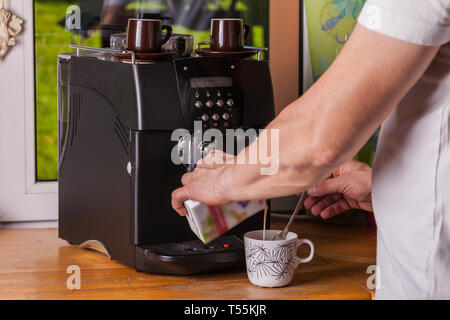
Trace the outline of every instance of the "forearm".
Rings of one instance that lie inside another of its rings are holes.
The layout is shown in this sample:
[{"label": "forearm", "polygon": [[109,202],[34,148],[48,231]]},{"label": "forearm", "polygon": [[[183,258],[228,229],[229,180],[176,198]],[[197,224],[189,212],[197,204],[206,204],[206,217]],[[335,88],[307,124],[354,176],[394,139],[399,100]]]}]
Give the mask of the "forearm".
[{"label": "forearm", "polygon": [[[265,166],[260,162],[253,164],[240,164],[229,166],[224,172],[221,182],[223,189],[231,200],[239,200],[283,196],[303,191],[329,175],[335,167],[352,158],[424,72],[438,50],[438,47],[423,47],[387,37],[361,27],[357,26],[350,40],[328,71],[299,99],[290,105],[267,127],[269,140],[274,129],[279,132],[279,157],[278,172],[273,175],[261,175],[261,169]],[[237,158],[247,157],[257,147],[256,142],[240,154]]]}]

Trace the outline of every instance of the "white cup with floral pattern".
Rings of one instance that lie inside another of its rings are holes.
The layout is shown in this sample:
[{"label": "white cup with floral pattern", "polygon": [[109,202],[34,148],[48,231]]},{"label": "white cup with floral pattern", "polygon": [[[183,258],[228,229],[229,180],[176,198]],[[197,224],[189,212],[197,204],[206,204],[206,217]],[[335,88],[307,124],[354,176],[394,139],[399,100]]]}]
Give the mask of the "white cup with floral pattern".
[{"label": "white cup with floral pattern", "polygon": [[[246,262],[248,278],[255,285],[265,287],[281,287],[289,285],[292,281],[295,271],[300,264],[310,262],[314,255],[314,245],[310,240],[304,239],[298,239],[298,234],[291,232],[288,233],[285,240],[279,240],[273,241],[267,239],[272,239],[279,230],[266,230],[265,239],[263,241],[263,230],[247,232],[244,236]],[[310,247],[310,253],[308,257],[300,259],[297,255],[297,248],[303,244],[308,244]]]}]

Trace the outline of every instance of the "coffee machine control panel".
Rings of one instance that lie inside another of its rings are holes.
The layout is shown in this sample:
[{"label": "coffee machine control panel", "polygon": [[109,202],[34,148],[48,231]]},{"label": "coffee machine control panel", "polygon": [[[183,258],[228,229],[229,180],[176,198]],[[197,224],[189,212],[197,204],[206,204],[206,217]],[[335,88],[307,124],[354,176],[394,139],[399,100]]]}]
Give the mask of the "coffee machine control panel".
[{"label": "coffee machine control panel", "polygon": [[193,59],[179,60],[177,63],[177,69],[180,92],[180,96],[183,106],[183,111],[187,126],[193,128],[194,122],[201,122],[203,130],[212,129],[218,129],[222,131],[229,129],[238,128],[242,126],[244,114],[244,95],[238,61],[231,59],[214,59],[197,58]]},{"label": "coffee machine control panel", "polygon": [[220,130],[224,130],[230,128],[235,128],[239,126],[241,122],[241,116],[239,108],[239,93],[233,86],[233,82],[232,78],[226,77],[209,77],[205,78],[191,78],[191,96],[193,115],[194,121],[201,121],[203,129],[216,128]]}]

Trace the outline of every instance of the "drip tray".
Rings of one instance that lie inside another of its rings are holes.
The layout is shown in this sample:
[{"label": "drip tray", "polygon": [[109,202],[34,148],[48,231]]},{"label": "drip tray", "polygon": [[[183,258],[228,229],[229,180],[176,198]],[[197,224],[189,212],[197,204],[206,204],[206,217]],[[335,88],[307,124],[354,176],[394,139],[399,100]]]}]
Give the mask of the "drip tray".
[{"label": "drip tray", "polygon": [[136,247],[136,269],[140,271],[165,274],[184,275],[215,271],[222,271],[229,268],[241,267],[245,265],[245,259],[244,244],[242,236],[234,235],[229,236],[224,236],[205,245],[201,240],[188,241],[179,243],[160,244],[138,247]]}]

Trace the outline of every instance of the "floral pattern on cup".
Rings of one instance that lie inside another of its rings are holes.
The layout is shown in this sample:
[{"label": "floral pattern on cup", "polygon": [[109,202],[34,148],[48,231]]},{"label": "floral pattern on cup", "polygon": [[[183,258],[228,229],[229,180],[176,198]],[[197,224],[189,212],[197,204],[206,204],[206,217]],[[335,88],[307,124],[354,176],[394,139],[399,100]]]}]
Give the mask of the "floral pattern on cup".
[{"label": "floral pattern on cup", "polygon": [[264,276],[272,276],[279,280],[283,279],[283,278],[292,276],[295,270],[295,261],[294,259],[296,251],[295,243],[284,243],[278,244],[275,248],[271,249],[268,248],[263,245],[253,245],[250,243],[246,245],[246,257],[248,265],[247,266],[247,271],[249,275],[258,279]]},{"label": "floral pattern on cup", "polygon": [[[301,263],[310,262],[314,254],[314,246],[311,241],[304,239],[298,239],[298,235],[290,231],[287,235],[285,240],[270,241],[278,231],[276,230],[266,230],[266,237],[263,236],[263,230],[249,232],[244,235],[245,251],[247,274],[250,281],[257,286],[268,287],[282,287],[291,283],[295,271]],[[307,258],[301,258],[297,257],[297,248],[303,244],[308,244],[312,250]]]}]

